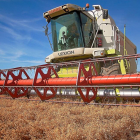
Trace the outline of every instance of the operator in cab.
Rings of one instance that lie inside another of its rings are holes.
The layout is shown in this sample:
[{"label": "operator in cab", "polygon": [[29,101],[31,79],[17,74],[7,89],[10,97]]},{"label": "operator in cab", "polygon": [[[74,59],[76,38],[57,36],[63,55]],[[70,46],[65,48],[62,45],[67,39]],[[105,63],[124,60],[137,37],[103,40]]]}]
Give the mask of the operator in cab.
[{"label": "operator in cab", "polygon": [[68,46],[72,46],[70,47],[74,46],[72,47],[78,47],[78,41],[79,35],[76,25],[73,23],[74,24],[70,25],[69,29],[68,29],[66,38]]}]

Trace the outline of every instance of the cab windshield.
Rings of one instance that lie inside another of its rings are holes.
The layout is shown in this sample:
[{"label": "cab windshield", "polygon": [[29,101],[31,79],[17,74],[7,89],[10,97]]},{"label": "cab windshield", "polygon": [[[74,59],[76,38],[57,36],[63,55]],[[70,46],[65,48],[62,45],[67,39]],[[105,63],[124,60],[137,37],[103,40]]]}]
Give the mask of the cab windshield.
[{"label": "cab windshield", "polygon": [[51,21],[52,34],[53,44],[53,50],[54,52],[64,50],[75,48],[84,47],[83,39],[82,34],[80,23],[80,19],[78,14],[77,12],[73,12],[59,17],[53,18]]}]

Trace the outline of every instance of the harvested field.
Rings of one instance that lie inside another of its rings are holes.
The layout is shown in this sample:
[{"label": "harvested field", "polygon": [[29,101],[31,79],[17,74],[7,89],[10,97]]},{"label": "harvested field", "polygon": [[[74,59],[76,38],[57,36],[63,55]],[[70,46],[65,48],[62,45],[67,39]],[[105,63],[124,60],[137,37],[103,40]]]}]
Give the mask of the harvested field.
[{"label": "harvested field", "polygon": [[42,139],[51,140],[90,140],[130,140],[134,138],[136,134],[133,130],[140,127],[140,108],[126,107],[110,107],[112,108],[98,106],[88,105],[61,104],[60,103],[56,104],[44,102],[26,101],[15,100],[5,99],[0,99],[0,139],[4,139],[7,140],[11,139],[16,140]]}]

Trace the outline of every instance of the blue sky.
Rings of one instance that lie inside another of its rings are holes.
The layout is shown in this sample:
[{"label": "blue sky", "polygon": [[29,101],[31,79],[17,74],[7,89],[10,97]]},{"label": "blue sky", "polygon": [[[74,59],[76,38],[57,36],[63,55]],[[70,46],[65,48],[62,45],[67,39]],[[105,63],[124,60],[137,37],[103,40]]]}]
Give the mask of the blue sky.
[{"label": "blue sky", "polygon": [[139,54],[140,52],[139,46],[140,42],[140,29],[139,25],[140,21],[140,10],[139,6],[140,4],[140,0],[88,0],[90,1],[84,0],[73,0],[69,1],[67,0],[63,0],[59,1],[55,0],[49,1],[51,0],[0,0],[0,69],[4,69],[22,66],[27,66],[38,65],[43,64],[46,56],[52,53],[51,48],[48,41],[46,36],[45,36],[43,27],[47,24],[43,17],[43,13],[51,9],[64,4],[69,3],[75,4],[85,8],[86,3],[88,2],[90,6],[89,10],[93,10],[92,5],[97,5],[97,4],[101,5],[104,9],[108,9],[111,17],[115,20],[116,24],[123,33],[123,28],[126,23],[126,34],[129,39],[136,45],[138,49],[137,50]]}]

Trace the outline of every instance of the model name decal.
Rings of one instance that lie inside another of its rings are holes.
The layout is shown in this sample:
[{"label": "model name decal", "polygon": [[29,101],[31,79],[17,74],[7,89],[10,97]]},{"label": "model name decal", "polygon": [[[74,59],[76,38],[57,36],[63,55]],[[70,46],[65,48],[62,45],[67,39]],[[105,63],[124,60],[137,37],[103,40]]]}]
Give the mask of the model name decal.
[{"label": "model name decal", "polygon": [[58,53],[59,56],[65,55],[74,54],[74,49],[73,51],[69,51],[63,52]]}]

